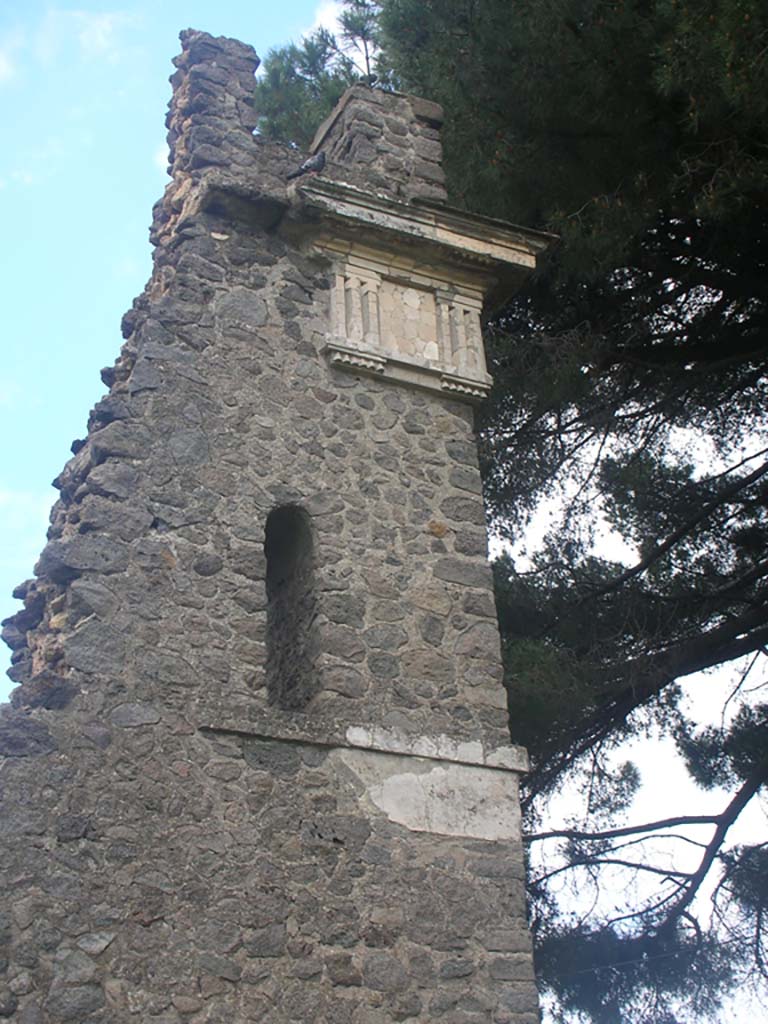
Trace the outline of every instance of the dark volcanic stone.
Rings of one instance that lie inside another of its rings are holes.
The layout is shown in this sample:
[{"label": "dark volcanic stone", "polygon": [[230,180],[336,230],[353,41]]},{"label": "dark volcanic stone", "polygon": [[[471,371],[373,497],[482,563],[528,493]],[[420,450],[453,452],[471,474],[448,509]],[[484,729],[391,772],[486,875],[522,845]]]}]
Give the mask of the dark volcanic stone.
[{"label": "dark volcanic stone", "polygon": [[46,1001],[45,1008],[53,1021],[81,1021],[89,1015],[102,1008],[106,1002],[101,987],[94,985],[83,985],[61,988],[53,991]]},{"label": "dark volcanic stone", "polygon": [[26,757],[49,753],[57,748],[56,742],[44,724],[26,716],[15,714],[0,718],[0,755],[8,757]]}]

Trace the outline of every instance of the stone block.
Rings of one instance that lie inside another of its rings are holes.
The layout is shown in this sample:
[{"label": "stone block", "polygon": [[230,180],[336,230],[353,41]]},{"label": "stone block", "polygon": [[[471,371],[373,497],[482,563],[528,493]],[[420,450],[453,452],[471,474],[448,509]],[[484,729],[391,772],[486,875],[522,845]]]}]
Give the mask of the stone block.
[{"label": "stone block", "polygon": [[35,757],[55,751],[57,747],[56,741],[44,723],[22,714],[0,711],[0,757]]}]

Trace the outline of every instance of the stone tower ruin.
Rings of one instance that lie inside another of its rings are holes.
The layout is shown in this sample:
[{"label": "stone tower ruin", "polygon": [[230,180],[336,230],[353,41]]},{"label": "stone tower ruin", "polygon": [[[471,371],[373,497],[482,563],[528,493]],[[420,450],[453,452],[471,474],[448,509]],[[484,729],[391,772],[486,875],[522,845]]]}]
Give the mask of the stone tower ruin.
[{"label": "stone tower ruin", "polygon": [[26,1024],[81,1022],[389,1024],[393,1021],[532,1024],[539,1018],[524,900],[517,783],[526,752],[510,745],[473,427],[473,406],[489,389],[479,324],[486,303],[510,295],[545,244],[540,236],[450,208],[442,182],[439,107],[422,99],[353,87],[317,134],[312,152],[326,154],[325,168],[287,179],[300,160],[292,149],[255,138],[251,98],[257,59],[249,46],[191,31],[183,33],[168,121],[172,179],[153,216],[154,273],[123,322],[125,344],[114,367],[102,372],[109,391],[89,415],[88,434],[56,481],[60,492],[35,578],[17,589],[26,607],[4,625],[18,687],[0,717],[0,968],[0,1016]]}]

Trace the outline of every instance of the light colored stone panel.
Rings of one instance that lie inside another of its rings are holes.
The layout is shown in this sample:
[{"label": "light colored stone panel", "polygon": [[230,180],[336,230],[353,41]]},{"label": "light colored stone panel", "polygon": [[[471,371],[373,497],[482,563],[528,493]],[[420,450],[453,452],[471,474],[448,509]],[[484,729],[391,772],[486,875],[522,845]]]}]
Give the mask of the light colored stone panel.
[{"label": "light colored stone panel", "polygon": [[521,834],[516,775],[482,767],[367,751],[346,749],[333,752],[364,786],[367,799],[391,821],[412,831],[487,840],[518,840]]},{"label": "light colored stone panel", "polygon": [[410,735],[397,729],[380,726],[355,725],[346,730],[346,740],[351,746],[374,749],[383,752],[401,753],[432,759],[462,762],[466,764],[502,768],[518,772],[527,772],[529,767],[525,748],[511,745],[500,747],[488,747],[479,740],[460,740],[444,734],[426,735]]}]

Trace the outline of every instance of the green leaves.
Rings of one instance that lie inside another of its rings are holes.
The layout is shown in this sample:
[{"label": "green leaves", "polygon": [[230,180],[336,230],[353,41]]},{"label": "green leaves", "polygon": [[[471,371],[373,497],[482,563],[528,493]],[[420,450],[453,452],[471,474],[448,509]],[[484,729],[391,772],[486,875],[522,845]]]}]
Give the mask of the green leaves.
[{"label": "green leaves", "polygon": [[742,706],[728,728],[716,728],[710,727],[697,731],[688,728],[677,731],[676,742],[684,757],[689,771],[699,784],[705,788],[712,788],[716,786],[731,787],[749,778],[757,771],[764,770],[768,776],[768,705],[761,704],[755,707]]},{"label": "green leaves", "polygon": [[[668,934],[654,936],[638,934],[631,929],[615,927],[594,929],[581,925],[574,928],[549,930],[540,940],[539,962],[543,979],[557,991],[560,1003],[552,1018],[563,1024],[589,1020],[599,1024],[614,1024],[629,1019],[635,1024],[682,1024],[686,1020],[706,1018],[720,1007],[716,993],[726,991],[733,979],[731,950],[711,939],[699,936],[690,928],[681,927]],[[674,1003],[685,1001],[696,1017],[675,1013]]]},{"label": "green leaves", "polygon": [[347,0],[339,18],[341,37],[345,44],[356,52],[358,60],[362,62],[366,77],[370,78],[374,72],[376,55],[381,49],[380,35],[378,22],[379,16],[379,5],[365,0]]},{"label": "green leaves", "polygon": [[378,28],[379,5],[369,0],[345,0],[339,18],[340,30],[337,36],[322,27],[297,44],[292,43],[269,52],[263,64],[254,95],[254,104],[259,117],[259,131],[266,137],[290,143],[301,149],[307,149],[317,129],[332,110],[348,87],[364,78],[370,84],[386,85],[390,83],[391,76],[380,50],[380,36]]},{"label": "green leaves", "polygon": [[259,116],[259,131],[267,137],[289,142],[303,149],[308,147],[316,130],[347,88],[356,78],[358,73],[352,61],[338,49],[334,37],[324,29],[320,29],[312,35],[305,38],[300,45],[292,44],[270,52],[264,61],[263,72],[257,83],[254,99],[255,108]]}]

